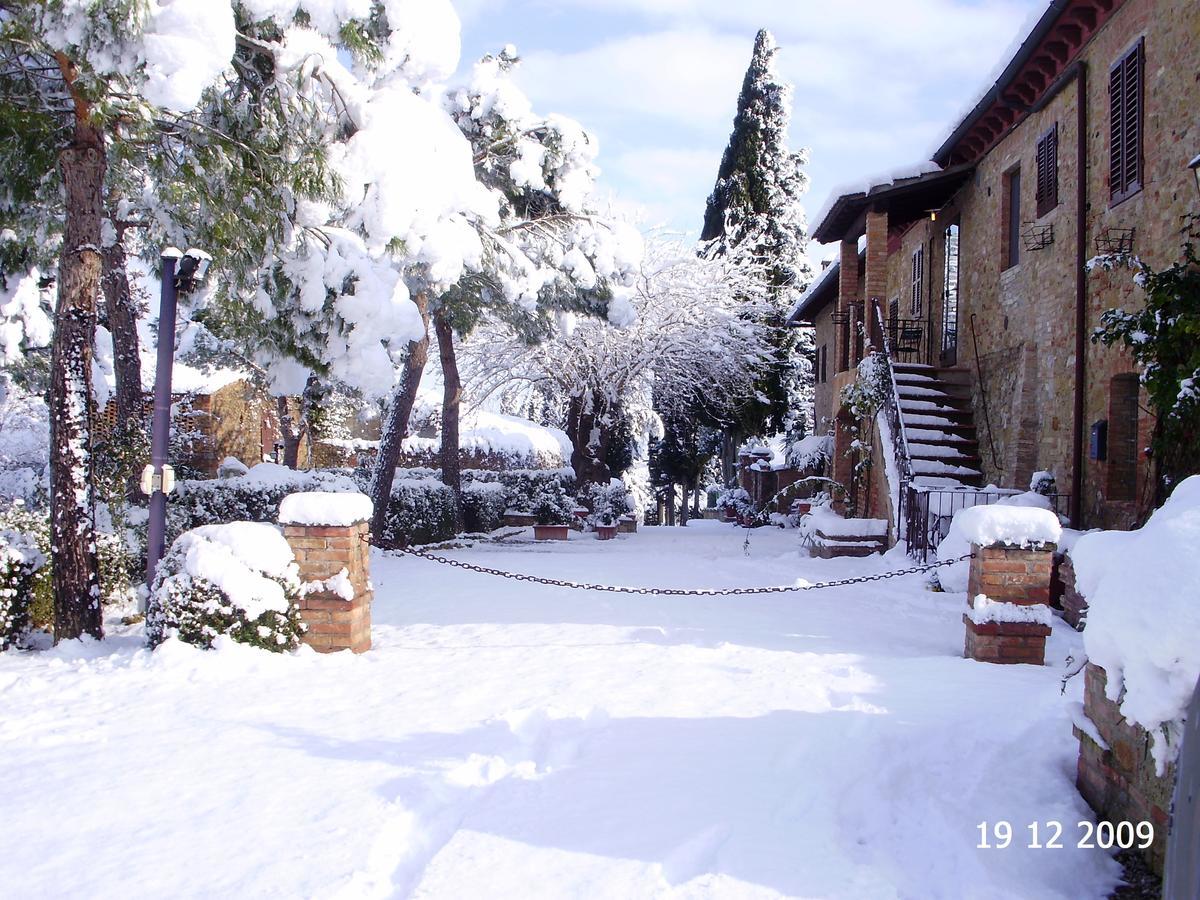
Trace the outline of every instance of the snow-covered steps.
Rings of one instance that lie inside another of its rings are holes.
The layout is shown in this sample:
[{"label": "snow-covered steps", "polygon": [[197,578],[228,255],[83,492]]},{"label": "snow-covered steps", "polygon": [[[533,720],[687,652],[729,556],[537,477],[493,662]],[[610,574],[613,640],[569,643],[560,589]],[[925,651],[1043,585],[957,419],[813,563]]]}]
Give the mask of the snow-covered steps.
[{"label": "snow-covered steps", "polygon": [[949,486],[982,484],[982,463],[975,424],[970,373],[964,369],[947,369],[909,364],[895,364],[893,368],[901,416],[908,441],[911,466],[915,481],[935,480]]}]

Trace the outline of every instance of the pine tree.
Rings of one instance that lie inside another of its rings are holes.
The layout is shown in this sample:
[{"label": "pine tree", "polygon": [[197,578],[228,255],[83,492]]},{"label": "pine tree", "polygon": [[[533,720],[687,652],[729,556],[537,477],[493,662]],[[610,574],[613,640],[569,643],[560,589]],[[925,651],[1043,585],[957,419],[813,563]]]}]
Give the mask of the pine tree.
[{"label": "pine tree", "polygon": [[792,89],[777,78],[773,61],[778,48],[769,31],[758,32],[751,62],[745,76],[730,139],[722,159],[716,184],[708,201],[702,234],[705,255],[725,256],[735,248],[750,253],[764,264],[773,292],[772,311],[756,323],[768,331],[775,350],[773,366],[755,394],[717,416],[730,435],[737,438],[770,430],[801,430],[795,411],[803,409],[806,392],[811,391],[811,337],[783,326],[788,311],[813,277],[806,260],[807,226],[800,198],[809,184],[803,168],[807,161],[806,151],[790,152],[787,145]]}]

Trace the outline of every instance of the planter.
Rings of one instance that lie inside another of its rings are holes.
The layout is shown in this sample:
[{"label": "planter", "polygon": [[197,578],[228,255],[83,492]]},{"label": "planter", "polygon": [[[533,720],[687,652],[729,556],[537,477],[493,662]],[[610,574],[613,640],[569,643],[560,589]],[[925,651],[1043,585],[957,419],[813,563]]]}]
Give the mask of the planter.
[{"label": "planter", "polygon": [[722,521],[733,523],[738,521],[739,519],[738,513],[732,509],[727,508],[722,511]]},{"label": "planter", "polygon": [[531,513],[513,511],[509,511],[504,514],[503,525],[510,527],[529,527],[536,524],[536,516]]},{"label": "planter", "polygon": [[624,534],[637,532],[637,520],[630,516],[622,516],[618,522],[618,532]]},{"label": "planter", "polygon": [[812,508],[812,503],[808,501],[795,500],[791,506],[791,512],[795,515],[806,515],[810,513]]},{"label": "planter", "polygon": [[613,540],[616,536],[618,532],[618,525],[608,525],[600,524],[596,526],[596,536],[598,540]]},{"label": "planter", "polygon": [[535,540],[543,541],[548,540],[566,541],[568,538],[569,526],[565,525],[540,525],[534,524],[534,534]]}]

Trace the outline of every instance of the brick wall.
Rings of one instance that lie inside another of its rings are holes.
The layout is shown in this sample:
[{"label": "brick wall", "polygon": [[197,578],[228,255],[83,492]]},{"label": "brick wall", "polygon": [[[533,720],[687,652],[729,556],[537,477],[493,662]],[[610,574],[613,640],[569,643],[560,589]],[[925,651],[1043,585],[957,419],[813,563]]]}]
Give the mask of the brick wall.
[{"label": "brick wall", "polygon": [[[1025,606],[1049,606],[1051,592],[1050,588],[1054,545],[1047,545],[1040,549],[1030,549],[999,544],[985,547],[973,546],[968,583],[968,605],[974,609],[978,595],[984,595],[992,601]],[[977,623],[964,613],[965,637],[964,656],[978,661],[994,663],[1044,665],[1045,640],[1051,630],[1049,626],[1034,623],[996,622]]]},{"label": "brick wall", "polygon": [[346,649],[359,653],[369,650],[371,645],[371,622],[370,607],[373,597],[369,576],[369,525],[363,521],[351,525],[337,526],[284,524],[284,535],[294,553],[302,582],[308,583],[327,580],[345,570],[355,596],[349,600],[331,590],[308,591],[301,599],[301,612],[308,629],[302,641],[320,652],[333,652]]},{"label": "brick wall", "polygon": [[1150,735],[1139,726],[1128,722],[1121,714],[1118,704],[1106,697],[1107,674],[1103,668],[1088,663],[1085,669],[1084,712],[1106,747],[1076,725],[1072,730],[1080,745],[1077,766],[1077,787],[1084,798],[1100,817],[1114,823],[1151,821],[1155,827],[1154,843],[1143,854],[1156,874],[1162,875],[1167,843],[1171,799],[1175,778],[1175,766],[1169,766],[1164,776],[1158,776],[1150,752]]}]

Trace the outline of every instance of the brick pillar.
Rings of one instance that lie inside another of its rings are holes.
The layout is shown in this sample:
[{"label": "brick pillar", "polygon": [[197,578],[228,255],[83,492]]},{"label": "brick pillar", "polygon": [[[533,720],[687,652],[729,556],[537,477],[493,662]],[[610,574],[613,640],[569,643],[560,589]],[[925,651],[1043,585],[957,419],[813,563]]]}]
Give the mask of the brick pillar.
[{"label": "brick pillar", "polygon": [[[370,607],[373,596],[369,578],[369,525],[365,518],[350,524],[324,525],[283,523],[284,535],[294,553],[306,591],[300,601],[302,617],[308,628],[302,641],[320,652],[332,652],[348,649],[356,653],[366,652],[371,646],[371,624]],[[353,596],[348,600],[338,589],[337,576],[344,570]],[[328,579],[335,579],[335,585],[328,585]]]},{"label": "brick pillar", "polygon": [[[858,299],[859,283],[857,239],[852,240],[842,240],[840,244],[840,260],[837,311],[840,315],[848,315],[852,304]],[[843,342],[839,339],[836,344],[835,361],[835,372],[847,371],[853,364],[850,360],[852,341]],[[842,325],[839,328],[848,326]]]},{"label": "brick pillar", "polygon": [[867,324],[867,332],[871,344],[878,349],[882,349],[882,337],[874,307],[876,300],[886,316],[887,273],[888,215],[886,211],[869,211],[866,216],[866,248],[865,301],[864,318]]},{"label": "brick pillar", "polygon": [[[1049,614],[1054,544],[1046,544],[1036,550],[1001,544],[983,547],[973,544],[968,587],[968,603],[973,610],[978,608],[977,600],[983,595],[994,603],[1003,603],[1023,607],[1041,607],[1038,614]],[[1021,663],[1044,665],[1045,641],[1051,630],[1049,625],[1034,622],[974,621],[969,614],[963,614],[966,631],[964,656],[979,661],[998,663]]]}]

